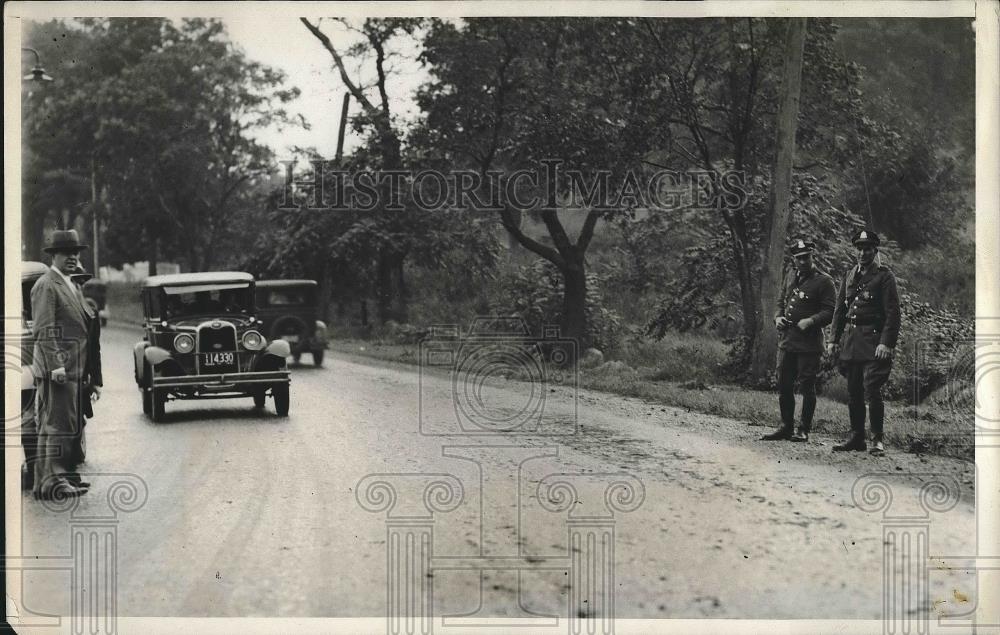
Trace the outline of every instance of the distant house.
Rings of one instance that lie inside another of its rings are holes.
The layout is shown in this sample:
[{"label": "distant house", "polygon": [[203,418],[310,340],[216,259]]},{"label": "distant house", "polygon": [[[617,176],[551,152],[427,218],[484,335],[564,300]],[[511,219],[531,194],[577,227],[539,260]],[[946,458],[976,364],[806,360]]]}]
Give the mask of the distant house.
[{"label": "distant house", "polygon": [[[149,275],[149,262],[143,261],[124,265],[122,269],[118,269],[107,267],[101,267],[99,277],[104,280],[109,281],[134,282],[145,280]],[[180,273],[180,266],[175,263],[158,262],[157,265],[157,272],[159,275]]]}]

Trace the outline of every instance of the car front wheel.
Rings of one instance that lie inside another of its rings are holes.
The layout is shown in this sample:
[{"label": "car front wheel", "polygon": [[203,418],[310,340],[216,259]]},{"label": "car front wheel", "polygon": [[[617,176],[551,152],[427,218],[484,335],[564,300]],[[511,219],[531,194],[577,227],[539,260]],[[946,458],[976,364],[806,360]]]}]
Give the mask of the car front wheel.
[{"label": "car front wheel", "polygon": [[155,422],[162,422],[165,416],[165,405],[167,398],[167,392],[154,390],[149,391],[152,393],[152,420]]},{"label": "car front wheel", "polygon": [[255,408],[263,408],[265,404],[266,391],[262,389],[254,392],[252,396]]},{"label": "car front wheel", "polygon": [[148,416],[152,415],[153,405],[152,390],[144,388],[140,388],[142,395],[142,405],[143,413]]},{"label": "car front wheel", "polygon": [[288,415],[290,405],[289,384],[285,383],[277,384],[272,387],[275,409],[277,414],[283,417]]}]

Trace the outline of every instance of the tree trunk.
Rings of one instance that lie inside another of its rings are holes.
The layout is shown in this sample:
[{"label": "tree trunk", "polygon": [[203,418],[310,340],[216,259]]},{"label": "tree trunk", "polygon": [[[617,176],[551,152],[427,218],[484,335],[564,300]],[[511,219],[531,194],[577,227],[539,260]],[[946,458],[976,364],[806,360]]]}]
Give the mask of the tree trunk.
[{"label": "tree trunk", "polygon": [[44,246],[44,230],[46,218],[46,214],[38,210],[33,210],[22,216],[24,223],[22,226],[22,238],[24,247],[22,257],[26,260],[41,261],[43,257],[42,247]]},{"label": "tree trunk", "polygon": [[148,275],[151,276],[157,275],[158,255],[158,240],[153,237],[150,247],[150,252],[148,258]]},{"label": "tree trunk", "polygon": [[330,264],[328,259],[324,258],[319,267],[318,294],[318,314],[321,321],[328,322],[329,306],[332,294],[332,274]]},{"label": "tree trunk", "polygon": [[582,258],[577,262],[571,263],[561,270],[563,276],[564,288],[563,303],[560,330],[561,337],[568,338],[576,342],[576,351],[581,352],[590,346],[590,340],[586,312],[586,276],[584,264]]},{"label": "tree trunk", "polygon": [[404,270],[405,258],[405,254],[394,254],[391,263],[391,278],[393,286],[393,297],[394,301],[393,312],[400,323],[408,323],[408,290],[405,283],[405,274]]},{"label": "tree trunk", "polygon": [[376,274],[376,304],[377,316],[379,323],[384,325],[388,320],[392,319],[391,314],[391,273],[388,260],[388,256],[386,252],[382,251],[377,255]]},{"label": "tree trunk", "polygon": [[801,75],[806,24],[806,18],[794,18],[789,21],[786,43],[785,66],[780,92],[776,147],[770,194],[770,216],[765,222],[762,250],[763,261],[758,308],[760,318],[754,335],[750,370],[753,381],[758,384],[768,383],[774,367],[778,335],[766,317],[772,312],[777,300],[782,279],[784,250],[790,217],[789,205],[801,82]]},{"label": "tree trunk", "polygon": [[379,321],[382,325],[391,320],[401,323],[406,322],[408,311],[404,273],[405,254],[394,250],[384,250],[378,255],[377,272],[377,305]]}]

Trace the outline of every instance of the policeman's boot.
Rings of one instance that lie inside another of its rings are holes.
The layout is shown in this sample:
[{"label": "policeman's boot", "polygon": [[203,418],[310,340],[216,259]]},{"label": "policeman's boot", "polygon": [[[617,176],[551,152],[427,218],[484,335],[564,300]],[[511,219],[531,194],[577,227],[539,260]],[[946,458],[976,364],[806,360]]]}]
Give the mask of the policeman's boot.
[{"label": "policeman's boot", "polygon": [[802,382],[802,389],[803,399],[800,425],[790,439],[796,442],[807,442],[812,420],[816,405],[816,396],[814,382]]},{"label": "policeman's boot", "polygon": [[883,432],[884,416],[884,402],[880,399],[873,399],[869,405],[869,410],[873,439],[873,445],[870,451],[871,454],[877,456],[883,456],[885,452]]},{"label": "policeman's boot", "polygon": [[792,439],[793,434],[793,428],[792,424],[783,424],[782,427],[771,433],[763,435],[760,439],[765,441],[786,440]]},{"label": "policeman's boot", "polygon": [[791,439],[793,434],[794,408],[795,408],[794,395],[789,388],[781,390],[779,397],[779,407],[782,421],[782,425],[778,430],[762,436],[760,440],[770,441]]},{"label": "policeman's boot", "polygon": [[854,402],[849,403],[849,412],[851,421],[852,433],[851,437],[844,442],[833,446],[833,451],[865,451],[867,448],[864,435],[865,403],[862,400],[860,403]]}]

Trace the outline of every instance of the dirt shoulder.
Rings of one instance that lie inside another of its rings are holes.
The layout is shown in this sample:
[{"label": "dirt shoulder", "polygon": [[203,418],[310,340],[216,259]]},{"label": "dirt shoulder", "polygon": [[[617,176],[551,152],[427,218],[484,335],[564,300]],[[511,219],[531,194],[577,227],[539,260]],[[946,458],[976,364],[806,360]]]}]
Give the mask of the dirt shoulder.
[{"label": "dirt shoulder", "polygon": [[[638,410],[644,417],[655,411],[707,415],[705,426],[734,426],[733,432],[753,441],[780,423],[776,393],[752,390],[730,385],[710,385],[700,381],[682,382],[658,381],[648,378],[655,375],[655,369],[635,369],[615,360],[593,368],[581,368],[577,376],[579,393],[589,395],[591,405],[616,395],[641,406]],[[939,458],[948,459],[948,463],[965,463],[970,474],[974,463],[974,435],[972,429],[965,430],[961,421],[951,413],[928,407],[910,407],[891,401],[886,408],[886,441],[889,452],[881,464],[893,470],[904,464],[909,467],[925,466]],[[832,446],[845,438],[849,432],[847,405],[820,396],[809,444],[778,442],[782,453],[830,455]],[[329,347],[337,353],[358,360],[366,360],[411,367],[419,365],[419,347],[415,345],[388,345],[356,340],[332,340]],[[879,461],[865,453],[844,453],[856,461]]]}]

